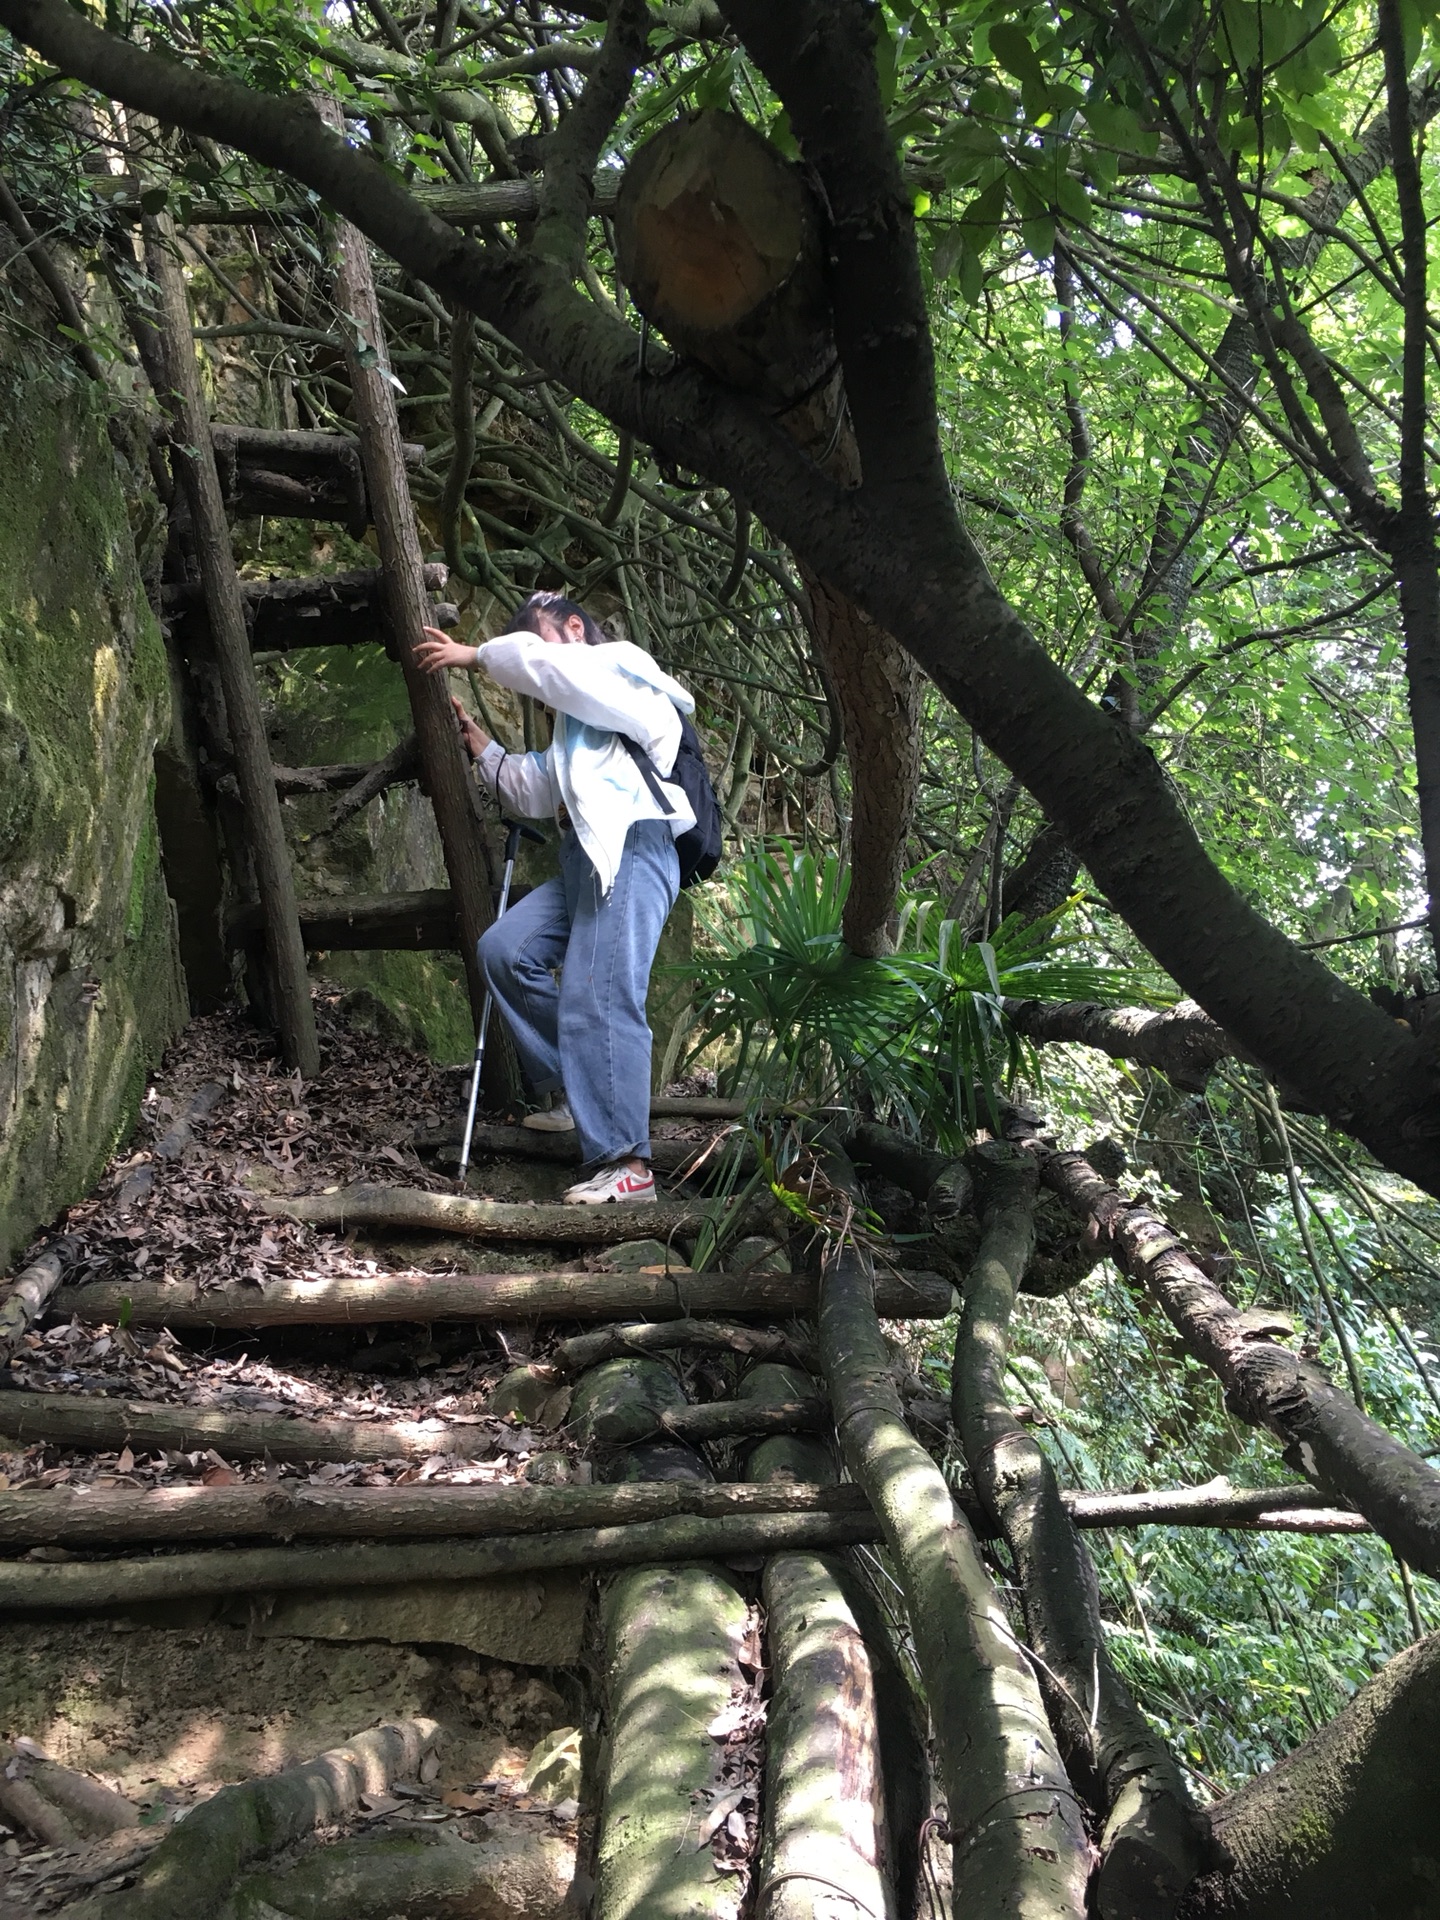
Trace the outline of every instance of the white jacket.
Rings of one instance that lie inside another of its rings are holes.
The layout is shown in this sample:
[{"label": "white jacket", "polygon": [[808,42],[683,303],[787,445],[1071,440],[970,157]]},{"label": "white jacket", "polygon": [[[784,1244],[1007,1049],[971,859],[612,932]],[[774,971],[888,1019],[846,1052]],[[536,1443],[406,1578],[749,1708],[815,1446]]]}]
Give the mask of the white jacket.
[{"label": "white jacket", "polygon": [[[639,647],[626,640],[595,645],[550,643],[521,631],[496,638],[478,648],[478,663],[501,687],[537,698],[556,713],[552,745],[542,752],[509,754],[492,740],[477,760],[481,780],[504,806],[527,818],[551,818],[563,802],[580,842],[596,870],[603,896],[613,885],[628,829],[637,820],[665,818],[676,838],[696,822],[684,791],[663,777],[672,772],[681,740],[680,715],[694,712],[694,698]],[[660,775],[674,815],[660,808],[618,735],[624,734],[647,753]]]}]

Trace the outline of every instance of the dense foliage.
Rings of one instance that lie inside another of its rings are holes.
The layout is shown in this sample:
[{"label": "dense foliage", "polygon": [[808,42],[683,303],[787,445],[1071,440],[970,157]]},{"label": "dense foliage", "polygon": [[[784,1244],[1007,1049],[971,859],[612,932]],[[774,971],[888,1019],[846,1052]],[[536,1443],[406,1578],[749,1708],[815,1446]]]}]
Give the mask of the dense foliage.
[{"label": "dense foliage", "polygon": [[[1436,450],[1426,411],[1425,257],[1440,187],[1424,136],[1440,100],[1430,6],[1246,0],[1082,6],[890,0],[875,15],[887,110],[920,222],[949,475],[998,582],[1072,680],[1154,750],[1211,854],[1275,924],[1325,949],[1345,978],[1417,1000],[1435,979],[1417,917],[1425,896],[1408,664],[1437,636],[1400,619],[1390,516],[1428,490]],[[1035,805],[936,693],[928,699],[909,898],[891,959],[857,961],[839,939],[852,780],[793,560],[737,499],[651,457],[484,324],[456,318],[427,286],[382,268],[403,421],[426,455],[415,487],[433,546],[460,584],[467,630],[488,632],[537,583],[582,596],[693,682],[738,856],[713,897],[697,1044],[722,1045],[736,1084],[822,1099],[843,1093],[945,1143],[982,1116],[971,1090],[1016,1074],[1077,1143],[1104,1131],[1123,1139],[1145,1183],[1223,1261],[1240,1296],[1288,1308],[1381,1418],[1424,1450],[1440,1447],[1435,1212],[1311,1119],[1282,1117],[1258,1072],[1237,1068],[1197,1098],[1125,1071],[1021,1055],[997,1011],[1002,995],[1163,1000],[1147,959],[1070,862],[1048,899],[1024,853],[1043,828]],[[129,192],[176,215],[219,412],[267,425],[340,425],[349,401],[316,201],[233,151],[131,121],[14,52],[6,53],[5,168],[46,241],[90,268],[87,342],[114,371],[148,296],[115,201]],[[344,102],[351,137],[440,201],[483,180],[524,182],[579,96],[604,34],[599,7],[333,4],[312,0],[108,1],[107,25],[272,93],[324,87]],[[1440,1607],[1373,1542],[1148,1531],[1112,1539],[1100,1557],[1117,1645],[1144,1701],[1175,1735],[1201,1782],[1231,1783],[1295,1740]],[[1226,1415],[1217,1389],[1108,1270],[1074,1297],[1029,1305],[1014,1373],[1067,1477],[1094,1486],[1284,1478],[1271,1448]],[[793,152],[787,116],[714,7],[696,1],[653,8],[648,56],[602,158],[613,170],[678,110],[727,105]],[[582,284],[599,310],[626,310],[607,220],[590,221]],[[1386,59],[1399,60],[1418,177],[1398,187]],[[511,745],[534,743],[541,718],[483,709]],[[1289,358],[1266,346],[1258,305],[1283,311]],[[32,324],[6,293],[0,323],[34,347]],[[256,529],[255,565],[277,557]]]}]

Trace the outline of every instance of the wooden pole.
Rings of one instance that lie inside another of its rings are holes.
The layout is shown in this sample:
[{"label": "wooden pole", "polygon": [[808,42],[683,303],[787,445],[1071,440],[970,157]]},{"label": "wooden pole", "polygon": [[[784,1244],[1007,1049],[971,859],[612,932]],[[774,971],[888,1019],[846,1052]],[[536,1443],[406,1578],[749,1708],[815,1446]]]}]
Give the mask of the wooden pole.
[{"label": "wooden pole", "polygon": [[[413,712],[423,783],[430,796],[459,919],[461,952],[477,1024],[485,990],[476,955],[476,942],[493,921],[491,894],[493,881],[475,785],[469,771],[443,676],[424,673],[413,653],[429,614],[422,555],[409,488],[385,338],[365,238],[349,222],[337,219],[332,225],[338,303],[344,320],[355,420],[382,569],[384,596]],[[317,104],[327,123],[343,134],[343,115],[337,103],[323,94]]]},{"label": "wooden pole", "polygon": [[206,407],[192,342],[190,311],[168,214],[145,219],[146,268],[158,291],[169,391],[158,395],[176,427],[171,456],[190,505],[195,547],[224,698],[236,776],[264,919],[274,1011],[286,1064],[311,1079],[319,1072],[319,1053],[303,943],[297,917],[293,876],[276,789]]}]

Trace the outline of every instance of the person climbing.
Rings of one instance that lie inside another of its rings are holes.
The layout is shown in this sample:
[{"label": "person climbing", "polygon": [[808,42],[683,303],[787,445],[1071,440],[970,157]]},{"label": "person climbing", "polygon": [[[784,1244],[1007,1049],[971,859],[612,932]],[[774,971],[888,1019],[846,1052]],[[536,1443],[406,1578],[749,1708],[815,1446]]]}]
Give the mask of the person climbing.
[{"label": "person climbing", "polygon": [[550,1109],[529,1114],[522,1124],[545,1131],[578,1130],[585,1176],[563,1195],[569,1204],[654,1202],[649,1125],[652,1037],[645,1012],[648,982],[658,943],[682,881],[677,839],[697,828],[697,810],[674,775],[694,701],[687,690],[630,641],[611,641],[583,608],[556,592],[536,592],[519,609],[513,630],[475,648],[428,627],[415,655],[428,672],[481,666],[500,686],[543,702],[555,712],[552,744],[542,751],[513,754],[487,736],[452,695],[457,718],[480,780],[503,808],[531,819],[556,817],[561,827],[560,873],[521,898],[478,942],[480,964],[514,1039],[528,1087],[537,1099],[552,1095]]}]

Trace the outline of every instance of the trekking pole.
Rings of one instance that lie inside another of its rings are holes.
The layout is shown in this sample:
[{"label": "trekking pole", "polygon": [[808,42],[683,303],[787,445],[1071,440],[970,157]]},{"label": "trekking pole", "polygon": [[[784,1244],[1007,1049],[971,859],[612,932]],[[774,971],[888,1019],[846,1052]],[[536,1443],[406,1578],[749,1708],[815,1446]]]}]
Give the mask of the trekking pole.
[{"label": "trekking pole", "polygon": [[[465,1187],[474,1129],[482,1068],[494,995],[487,985],[480,1017],[457,1182],[462,1192]],[[504,871],[496,918],[497,922],[507,911],[514,868],[521,837],[544,845],[544,835],[536,829],[502,818],[501,824],[507,828]]]}]

